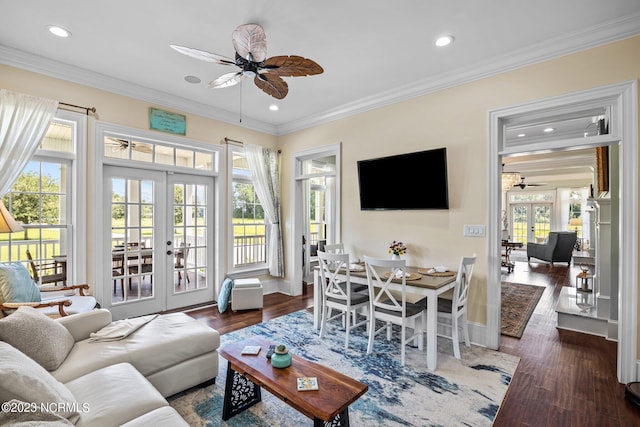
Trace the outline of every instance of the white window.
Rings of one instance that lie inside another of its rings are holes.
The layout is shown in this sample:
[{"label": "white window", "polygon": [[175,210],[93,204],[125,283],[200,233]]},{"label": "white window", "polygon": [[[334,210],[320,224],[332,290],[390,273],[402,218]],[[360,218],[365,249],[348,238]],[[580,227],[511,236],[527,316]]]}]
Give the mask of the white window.
[{"label": "white window", "polygon": [[6,206],[16,220],[23,225],[24,231],[15,233],[0,235],[0,262],[20,261],[25,263],[33,277],[41,277],[66,272],[66,283],[78,280],[84,280],[84,249],[79,250],[78,246],[84,248],[85,242],[74,241],[74,228],[83,229],[85,209],[78,209],[78,205],[86,202],[82,200],[74,200],[73,194],[78,194],[78,170],[84,170],[84,164],[79,164],[78,148],[83,152],[84,139],[80,144],[77,137],[84,137],[84,131],[80,132],[78,128],[84,129],[84,117],[73,113],[59,112],[58,116],[53,120],[36,153],[3,199]]},{"label": "white window", "polygon": [[265,268],[267,259],[266,248],[266,234],[264,210],[256,194],[252,178],[244,152],[243,148],[230,147],[229,151],[232,158],[231,200],[232,236],[233,269]]}]

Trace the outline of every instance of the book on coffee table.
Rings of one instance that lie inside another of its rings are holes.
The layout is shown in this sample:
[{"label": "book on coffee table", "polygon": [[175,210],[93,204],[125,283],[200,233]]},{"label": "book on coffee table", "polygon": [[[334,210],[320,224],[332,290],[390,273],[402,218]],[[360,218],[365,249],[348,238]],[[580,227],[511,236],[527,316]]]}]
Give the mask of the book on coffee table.
[{"label": "book on coffee table", "polygon": [[260,346],[252,345],[248,345],[243,348],[242,353],[244,355],[256,355],[260,352],[261,348]]},{"label": "book on coffee table", "polygon": [[297,378],[297,388],[299,391],[318,390],[318,382],[316,377],[300,377],[302,378]]}]

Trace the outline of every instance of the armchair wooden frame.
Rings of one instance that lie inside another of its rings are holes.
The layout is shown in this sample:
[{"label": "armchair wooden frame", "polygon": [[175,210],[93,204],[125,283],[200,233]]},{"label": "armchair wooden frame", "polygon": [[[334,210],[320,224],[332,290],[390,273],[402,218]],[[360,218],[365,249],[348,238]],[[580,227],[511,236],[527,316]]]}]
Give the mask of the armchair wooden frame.
[{"label": "armchair wooden frame", "polygon": [[[72,305],[72,301],[68,299],[62,299],[64,300],[33,302],[12,302],[0,303],[0,311],[17,309],[21,306],[30,306],[35,308],[58,307],[58,311],[61,317],[69,316],[64,310],[64,307],[68,307]],[[54,292],[68,290],[74,290],[78,289],[80,296],[85,296],[84,291],[89,289],[89,284],[79,284],[81,285],[59,286],[44,286],[40,288],[40,292]]]}]

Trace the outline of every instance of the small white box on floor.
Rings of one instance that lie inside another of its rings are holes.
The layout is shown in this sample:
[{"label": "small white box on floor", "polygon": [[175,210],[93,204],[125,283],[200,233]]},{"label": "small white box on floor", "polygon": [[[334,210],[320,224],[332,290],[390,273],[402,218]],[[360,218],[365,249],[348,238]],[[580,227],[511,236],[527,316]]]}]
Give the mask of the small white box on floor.
[{"label": "small white box on floor", "polygon": [[259,278],[246,278],[244,279],[235,279],[231,295],[231,307],[233,311],[251,309],[261,309],[263,306],[263,288]]}]

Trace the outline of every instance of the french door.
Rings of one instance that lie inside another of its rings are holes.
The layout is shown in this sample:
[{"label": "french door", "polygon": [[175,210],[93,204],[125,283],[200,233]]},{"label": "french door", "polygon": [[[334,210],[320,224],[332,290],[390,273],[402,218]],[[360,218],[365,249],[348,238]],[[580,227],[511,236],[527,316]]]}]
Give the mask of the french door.
[{"label": "french door", "polygon": [[169,209],[166,236],[173,236],[166,243],[166,252],[170,264],[169,269],[167,292],[167,310],[212,301],[214,297],[213,244],[213,186],[209,177],[196,176],[181,174],[170,174],[168,178],[168,205]]},{"label": "french door", "polygon": [[212,178],[193,175],[108,166],[105,169],[105,205],[110,215],[105,215],[105,234],[104,263],[112,268],[105,270],[105,306],[109,307],[115,318],[130,317],[212,301],[213,297],[213,262],[206,262],[213,259],[212,211],[213,187]]},{"label": "french door", "polygon": [[511,240],[525,244],[529,242],[540,242],[547,237],[551,229],[551,220],[552,204],[548,203],[541,204],[539,203],[520,203],[511,205]]}]

